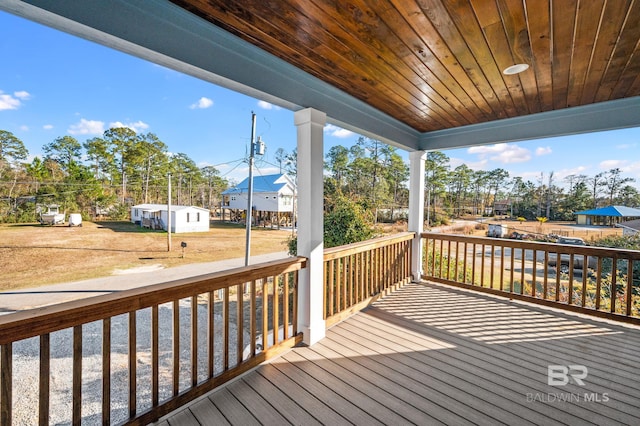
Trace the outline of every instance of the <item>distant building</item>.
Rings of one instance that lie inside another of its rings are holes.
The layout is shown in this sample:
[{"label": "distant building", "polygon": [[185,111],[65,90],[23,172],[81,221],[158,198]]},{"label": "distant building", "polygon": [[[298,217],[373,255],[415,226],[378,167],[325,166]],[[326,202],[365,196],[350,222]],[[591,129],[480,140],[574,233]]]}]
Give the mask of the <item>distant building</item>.
[{"label": "distant building", "polygon": [[615,224],[634,219],[640,219],[640,209],[632,208],[624,206],[610,206],[602,208],[575,212],[577,225],[593,225],[614,226]]},{"label": "distant building", "polygon": [[[203,208],[192,206],[171,205],[171,233],[208,232],[210,222],[209,218],[210,214],[209,210]],[[168,208],[167,204],[140,204],[131,207],[131,221],[145,228],[167,230],[168,219]]]},{"label": "distant building", "polygon": [[[271,174],[273,175],[253,176],[252,214],[256,224],[267,222],[281,224],[290,223],[293,217],[295,198],[295,182],[285,174]],[[228,189],[222,193],[223,200],[221,208],[231,210],[231,220],[241,221],[245,219],[248,201],[248,178],[232,188]]]},{"label": "distant building", "polygon": [[617,224],[616,227],[622,228],[623,232],[623,236],[627,236],[638,235],[640,234],[640,219],[636,219],[636,220],[627,221]]},{"label": "distant building", "polygon": [[497,216],[507,215],[510,214],[511,202],[508,200],[500,200],[494,202],[493,210],[493,214]]}]

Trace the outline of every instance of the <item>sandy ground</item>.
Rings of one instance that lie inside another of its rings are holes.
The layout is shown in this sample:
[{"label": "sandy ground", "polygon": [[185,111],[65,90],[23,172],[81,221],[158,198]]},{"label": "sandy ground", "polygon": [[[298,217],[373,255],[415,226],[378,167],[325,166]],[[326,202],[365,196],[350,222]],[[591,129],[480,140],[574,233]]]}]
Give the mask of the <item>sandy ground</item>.
[{"label": "sandy ground", "polygon": [[[84,222],[82,227],[27,225],[0,225],[0,291],[12,290],[121,274],[130,271],[150,271],[196,263],[217,261],[244,257],[246,233],[244,226],[230,224],[214,223],[208,233],[172,234],[172,250],[168,252],[167,233],[144,230],[129,222]],[[292,231],[271,229],[253,228],[251,243],[251,255],[287,251],[286,242]],[[181,247],[182,242],[188,244],[184,251]]]}]

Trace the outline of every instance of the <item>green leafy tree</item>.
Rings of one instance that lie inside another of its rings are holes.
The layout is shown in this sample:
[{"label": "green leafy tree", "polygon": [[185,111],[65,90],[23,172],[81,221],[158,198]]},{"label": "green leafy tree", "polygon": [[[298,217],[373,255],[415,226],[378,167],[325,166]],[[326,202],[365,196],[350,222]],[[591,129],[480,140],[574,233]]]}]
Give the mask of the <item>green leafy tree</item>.
[{"label": "green leafy tree", "polygon": [[429,151],[427,155],[425,163],[425,184],[427,192],[427,220],[430,225],[436,223],[437,219],[436,214],[438,199],[444,195],[449,172],[449,157],[440,151]]}]

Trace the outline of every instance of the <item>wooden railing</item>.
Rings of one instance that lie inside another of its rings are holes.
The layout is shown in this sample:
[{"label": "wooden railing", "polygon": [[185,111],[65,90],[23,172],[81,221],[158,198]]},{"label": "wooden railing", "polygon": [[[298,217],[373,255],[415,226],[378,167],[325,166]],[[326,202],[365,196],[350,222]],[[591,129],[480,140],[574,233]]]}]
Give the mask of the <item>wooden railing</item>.
[{"label": "wooden railing", "polygon": [[422,233],[424,252],[423,279],[471,288],[492,293],[608,318],[621,320],[640,324],[640,251],[512,240],[495,238],[486,238],[430,233]]},{"label": "wooden railing", "polygon": [[412,241],[415,237],[415,233],[402,233],[395,235],[328,249],[324,249],[324,281],[325,285],[324,298],[324,315],[327,327],[339,321],[366,306],[378,297],[392,290],[396,287],[411,282],[411,247]]},{"label": "wooden railing", "polygon": [[[301,341],[297,325],[297,293],[298,271],[306,265],[305,258],[293,258],[140,288],[8,315],[0,316],[0,425],[32,423],[38,419],[40,425],[52,423],[116,423],[147,424]],[[63,419],[49,409],[67,405]]]}]

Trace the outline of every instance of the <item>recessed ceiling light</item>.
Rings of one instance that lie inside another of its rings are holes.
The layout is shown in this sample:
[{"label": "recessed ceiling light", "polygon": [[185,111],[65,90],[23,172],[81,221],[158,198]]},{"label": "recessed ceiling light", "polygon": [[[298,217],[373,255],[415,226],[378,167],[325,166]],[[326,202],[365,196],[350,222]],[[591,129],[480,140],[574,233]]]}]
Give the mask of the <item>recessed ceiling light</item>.
[{"label": "recessed ceiling light", "polygon": [[503,74],[508,75],[512,75],[520,73],[528,69],[530,65],[526,64],[517,64],[510,66],[503,70]]}]

